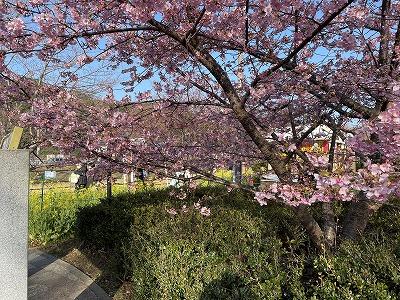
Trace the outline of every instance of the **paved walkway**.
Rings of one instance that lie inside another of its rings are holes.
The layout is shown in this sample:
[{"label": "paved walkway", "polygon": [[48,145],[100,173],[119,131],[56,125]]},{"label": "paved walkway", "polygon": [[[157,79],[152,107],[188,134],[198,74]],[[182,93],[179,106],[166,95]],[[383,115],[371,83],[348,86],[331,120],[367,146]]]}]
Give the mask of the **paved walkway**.
[{"label": "paved walkway", "polygon": [[28,256],[28,300],[112,300],[98,285],[94,283],[92,279],[73,266],[63,261],[36,249],[29,249]]}]

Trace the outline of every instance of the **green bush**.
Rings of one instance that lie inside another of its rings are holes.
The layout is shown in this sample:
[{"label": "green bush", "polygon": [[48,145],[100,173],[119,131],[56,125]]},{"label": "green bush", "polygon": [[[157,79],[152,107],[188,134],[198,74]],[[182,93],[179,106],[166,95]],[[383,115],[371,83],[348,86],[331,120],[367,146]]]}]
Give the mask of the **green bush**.
[{"label": "green bush", "polygon": [[395,240],[399,237],[400,229],[400,199],[394,199],[389,203],[380,208],[379,213],[374,215],[369,222],[368,231],[369,235],[374,235],[375,237],[387,239],[389,243],[391,240]]},{"label": "green bush", "polygon": [[[172,217],[160,208],[151,207],[138,209],[135,213],[136,218],[131,228],[131,238],[129,246],[125,248],[125,254],[130,260],[132,276],[137,294],[135,299],[140,299],[152,291],[153,299],[196,299],[201,295],[203,290],[214,281],[222,280],[227,272],[236,278],[240,278],[249,293],[259,296],[269,296],[272,300],[280,296],[280,283],[281,277],[278,263],[281,249],[279,240],[272,236],[267,236],[266,224],[259,219],[250,216],[242,212],[224,208],[214,208],[212,216],[204,217],[194,210],[182,215]],[[153,210],[159,210],[159,216],[155,219]],[[239,294],[242,288],[238,286],[232,286]]]},{"label": "green bush", "polygon": [[[120,194],[110,200],[102,200],[98,205],[80,208],[78,215],[78,235],[88,245],[107,249],[118,258],[123,276],[131,279],[134,293],[131,299],[345,299],[396,299],[400,294],[400,266],[397,254],[399,239],[391,238],[389,242],[385,240],[385,224],[395,217],[392,210],[383,209],[379,217],[373,220],[365,239],[359,243],[344,243],[333,256],[320,256],[313,253],[302,228],[294,220],[292,211],[274,203],[263,208],[253,201],[250,194],[239,191],[227,192],[225,188],[212,186],[200,188],[193,192],[186,191],[189,195],[184,201],[170,195],[171,189],[141,191],[133,194]],[[211,216],[202,216],[192,205],[198,201],[211,209]],[[391,226],[390,237],[399,237],[400,227]],[[167,212],[168,208],[176,208],[177,214],[172,216]],[[181,211],[182,205],[188,205],[188,212]]]},{"label": "green bush", "polygon": [[314,259],[313,271],[314,275],[313,280],[307,283],[309,296],[313,299],[355,299],[359,298],[366,299],[396,299],[400,294],[400,265],[393,252],[385,245],[380,243],[364,241],[358,244],[348,242],[342,245],[338,252],[332,257],[328,258],[320,256]]},{"label": "green bush", "polygon": [[[183,201],[169,195],[170,189],[161,190],[143,191],[133,194],[120,195],[110,200],[104,200],[97,206],[81,208],[78,218],[78,235],[87,244],[111,250],[117,255],[121,263],[123,274],[133,280],[135,294],[134,299],[150,298],[155,299],[195,299],[201,297],[209,300],[213,291],[224,299],[226,292],[233,290],[229,285],[238,284],[232,293],[232,299],[241,299],[233,295],[253,295],[263,300],[267,294],[270,299],[279,298],[281,293],[280,282],[283,278],[279,265],[279,259],[282,249],[280,240],[276,236],[276,219],[274,224],[264,221],[272,217],[267,214],[245,194],[238,191],[229,193],[224,189],[216,187],[198,189]],[[207,217],[202,215],[193,207],[193,203],[202,198],[202,205],[211,207],[211,216]],[[174,216],[167,213],[165,208],[180,207],[184,204],[191,208],[187,213],[181,212]],[[212,286],[219,287],[219,291],[215,290]],[[239,284],[245,284],[244,289]]]}]

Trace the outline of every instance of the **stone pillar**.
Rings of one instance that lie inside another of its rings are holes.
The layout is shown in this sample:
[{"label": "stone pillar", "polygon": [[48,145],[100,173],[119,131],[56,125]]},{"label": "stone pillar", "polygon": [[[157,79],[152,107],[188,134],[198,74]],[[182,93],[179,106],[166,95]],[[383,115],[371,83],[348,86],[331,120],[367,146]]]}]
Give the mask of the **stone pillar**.
[{"label": "stone pillar", "polygon": [[242,162],[238,161],[239,162],[235,162],[233,166],[233,183],[240,184],[242,183]]},{"label": "stone pillar", "polygon": [[28,224],[28,205],[29,183],[29,150],[18,150],[12,151],[0,150],[0,300],[27,300],[27,272]]}]

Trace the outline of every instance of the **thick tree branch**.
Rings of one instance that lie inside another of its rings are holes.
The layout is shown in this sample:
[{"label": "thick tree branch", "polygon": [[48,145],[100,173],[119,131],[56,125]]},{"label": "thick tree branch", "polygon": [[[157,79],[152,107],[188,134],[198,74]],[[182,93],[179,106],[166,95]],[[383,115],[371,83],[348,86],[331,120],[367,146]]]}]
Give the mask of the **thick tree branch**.
[{"label": "thick tree branch", "polygon": [[228,75],[216,60],[206,51],[201,49],[200,45],[192,40],[189,42],[182,38],[168,27],[161,23],[155,20],[151,20],[150,24],[157,27],[161,31],[165,33],[188,49],[188,50],[213,76],[217,81],[225,93],[226,97],[230,100],[230,105],[236,117],[248,134],[252,140],[257,146],[263,154],[268,163],[270,164],[279,178],[283,181],[290,181],[291,174],[287,170],[285,165],[279,159],[277,155],[280,151],[276,147],[276,146],[268,142],[255,125],[249,113],[245,109],[239,96]]},{"label": "thick tree branch", "polygon": [[381,67],[387,65],[388,63],[389,42],[390,36],[390,24],[387,19],[388,13],[389,15],[390,5],[391,5],[390,0],[382,0],[381,19],[380,27],[381,37],[379,52],[378,62]]},{"label": "thick tree branch", "polygon": [[393,45],[392,55],[391,62],[391,76],[393,73],[399,65],[400,61],[399,53],[400,55],[400,21],[399,19],[395,36],[395,41]]},{"label": "thick tree branch", "polygon": [[356,0],[348,0],[345,4],[341,6],[338,10],[333,13],[327,18],[321,24],[315,28],[313,32],[296,47],[292,51],[292,52],[288,54],[286,58],[280,61],[280,62],[261,74],[260,76],[253,81],[252,86],[255,87],[259,83],[265,80],[270,75],[288,63],[290,63],[292,59],[319,34],[344,10],[351,4]]}]

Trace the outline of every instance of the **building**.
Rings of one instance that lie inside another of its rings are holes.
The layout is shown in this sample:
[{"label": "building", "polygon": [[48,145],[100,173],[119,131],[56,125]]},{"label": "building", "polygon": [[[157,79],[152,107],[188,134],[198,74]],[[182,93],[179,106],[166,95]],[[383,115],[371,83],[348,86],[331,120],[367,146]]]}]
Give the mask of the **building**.
[{"label": "building", "polygon": [[[301,150],[305,152],[325,154],[328,154],[330,149],[332,134],[332,130],[328,126],[324,125],[319,125],[301,145]],[[346,149],[346,145],[343,139],[338,135],[336,139],[336,146],[335,148],[337,153],[344,152],[342,151]]]}]

